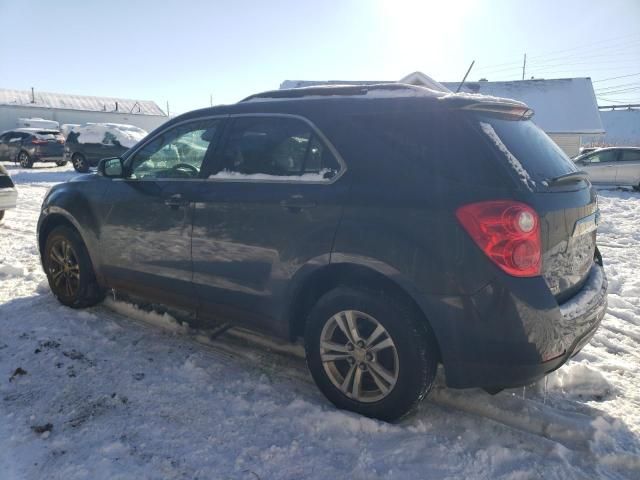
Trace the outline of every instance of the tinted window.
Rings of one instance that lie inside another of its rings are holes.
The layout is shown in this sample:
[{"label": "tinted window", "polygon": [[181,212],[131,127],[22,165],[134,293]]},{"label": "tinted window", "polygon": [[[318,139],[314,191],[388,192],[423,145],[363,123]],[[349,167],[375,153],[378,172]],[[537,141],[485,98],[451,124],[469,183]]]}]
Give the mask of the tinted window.
[{"label": "tinted window", "polygon": [[533,181],[540,181],[560,176],[577,170],[576,166],[560,148],[537,126],[531,120],[510,120],[483,115],[478,117],[481,129],[489,141],[493,143],[501,152],[503,157],[517,169],[518,162]]},{"label": "tinted window", "polygon": [[155,138],[135,154],[130,161],[130,178],[185,178],[198,176],[207,152],[214,147],[214,144],[218,137],[218,130],[221,120],[204,120],[181,125],[167,131]]},{"label": "tinted window", "polygon": [[612,162],[616,161],[618,155],[618,151],[614,150],[609,150],[591,154],[582,160],[586,163],[599,163]]},{"label": "tinted window", "polygon": [[331,178],[338,170],[338,164],[329,150],[320,140],[317,135],[307,123],[297,119],[281,117],[244,117],[235,119],[231,127],[221,155],[221,161],[214,176],[219,178],[229,175],[234,177],[262,175],[272,177],[300,177],[305,174],[304,179],[318,179]]},{"label": "tinted window", "polygon": [[640,150],[636,151],[632,150],[624,150],[622,153],[621,161],[640,161]]},{"label": "tinted window", "polygon": [[482,137],[468,122],[467,116],[458,112],[435,110],[431,111],[408,112],[400,110],[392,112],[387,111],[354,115],[350,117],[349,132],[349,141],[357,146],[357,150],[351,153],[360,157],[376,176],[382,174],[401,182],[406,181],[424,183],[431,182],[435,179],[447,179],[443,184],[451,182],[487,186],[501,186],[508,180],[503,169],[496,165],[492,152],[485,144]]}]

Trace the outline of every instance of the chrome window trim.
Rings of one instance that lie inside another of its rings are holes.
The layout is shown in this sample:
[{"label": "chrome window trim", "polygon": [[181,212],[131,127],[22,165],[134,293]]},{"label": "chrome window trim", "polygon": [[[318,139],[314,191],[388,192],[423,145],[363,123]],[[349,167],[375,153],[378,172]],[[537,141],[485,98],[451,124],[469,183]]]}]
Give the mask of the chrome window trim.
[{"label": "chrome window trim", "polygon": [[220,119],[229,119],[247,117],[264,117],[291,118],[300,120],[307,124],[329,150],[339,164],[340,169],[337,175],[330,179],[314,180],[308,180],[296,179],[292,176],[283,176],[282,179],[223,178],[166,178],[152,179],[114,178],[113,181],[128,181],[139,182],[150,181],[154,182],[175,181],[187,182],[238,183],[261,183],[284,184],[300,184],[331,185],[340,179],[347,170],[347,164],[334,146],[319,128],[315,124],[305,117],[293,114],[275,113],[241,113],[235,114],[212,115],[189,119],[168,126],[147,139],[126,156],[123,163],[127,166],[127,163],[144,147],[169,130],[184,124],[202,121]]}]

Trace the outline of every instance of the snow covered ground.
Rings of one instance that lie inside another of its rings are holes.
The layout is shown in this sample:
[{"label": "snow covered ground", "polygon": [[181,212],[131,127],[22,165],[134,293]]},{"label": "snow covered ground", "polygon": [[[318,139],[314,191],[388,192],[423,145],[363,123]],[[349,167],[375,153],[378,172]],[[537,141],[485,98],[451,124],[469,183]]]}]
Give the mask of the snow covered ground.
[{"label": "snow covered ground", "polygon": [[124,302],[111,300],[82,312],[61,307],[50,294],[39,263],[34,232],[41,200],[48,187],[75,174],[69,167],[53,168],[44,165],[27,171],[7,165],[19,189],[18,209],[8,212],[0,229],[0,479],[125,479],[159,478],[178,479],[336,479],[493,478],[517,479],[640,478],[640,245],[640,194],[617,191],[601,191],[600,204],[603,214],[598,237],[610,283],[609,310],[593,341],[572,361],[547,379],[538,385],[490,396],[479,390],[455,391],[439,386],[415,414],[394,425],[335,410],[316,389],[306,371],[299,348],[284,348],[264,339],[233,330],[214,341],[177,323],[169,316],[143,312]]}]

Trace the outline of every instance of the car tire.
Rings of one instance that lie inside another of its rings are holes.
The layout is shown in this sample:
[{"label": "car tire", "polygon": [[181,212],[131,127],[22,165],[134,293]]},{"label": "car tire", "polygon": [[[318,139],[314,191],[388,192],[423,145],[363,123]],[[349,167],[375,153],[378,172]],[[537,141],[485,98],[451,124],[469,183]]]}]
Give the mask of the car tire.
[{"label": "car tire", "polygon": [[53,229],[46,240],[43,258],[43,263],[51,291],[62,304],[74,308],[85,308],[100,302],[104,297],[104,290],[98,285],[88,252],[79,234],[74,230],[66,226],[60,226]]},{"label": "car tire", "polygon": [[18,155],[17,160],[21,167],[26,168],[32,168],[33,164],[33,160],[27,152],[23,151],[21,151]]},{"label": "car tire", "polygon": [[89,168],[87,161],[85,156],[79,153],[75,153],[72,157],[71,161],[75,170],[80,173],[84,173],[88,172]]},{"label": "car tire", "polygon": [[65,166],[67,163],[67,161],[65,160],[61,161],[56,161],[56,165],[59,167]]},{"label": "car tire", "polygon": [[[356,412],[366,416],[387,421],[393,421],[409,413],[429,391],[435,379],[439,354],[437,344],[430,328],[413,306],[393,295],[340,285],[322,296],[309,313],[305,329],[305,345],[307,364],[317,386],[328,399],[339,408]],[[355,332],[347,326],[355,324]]]}]

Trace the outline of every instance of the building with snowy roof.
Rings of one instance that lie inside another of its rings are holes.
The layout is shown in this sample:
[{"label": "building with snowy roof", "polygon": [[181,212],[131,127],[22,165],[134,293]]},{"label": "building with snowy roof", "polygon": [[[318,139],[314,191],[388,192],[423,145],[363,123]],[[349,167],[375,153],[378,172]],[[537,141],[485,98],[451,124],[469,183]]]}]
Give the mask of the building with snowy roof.
[{"label": "building with snowy roof", "polygon": [[[511,81],[491,82],[487,81],[467,82],[461,87],[460,92],[475,93],[508,98],[524,102],[536,112],[532,120],[541,128],[571,157],[579,153],[581,145],[590,143],[594,137],[602,136],[605,132],[601,119],[593,87],[590,78],[570,78],[568,79],[536,79],[520,81]],[[438,82],[420,72],[414,72],[398,81],[400,82],[445,91],[457,91],[460,82]],[[279,88],[296,88],[317,85],[340,84],[359,84],[392,83],[387,81],[319,81],[285,80]]]},{"label": "building with snowy roof", "polygon": [[16,128],[19,123],[19,119],[42,119],[55,121],[61,124],[110,123],[129,124],[150,131],[168,120],[167,114],[153,101],[43,92],[31,90],[0,89],[0,131]]}]

